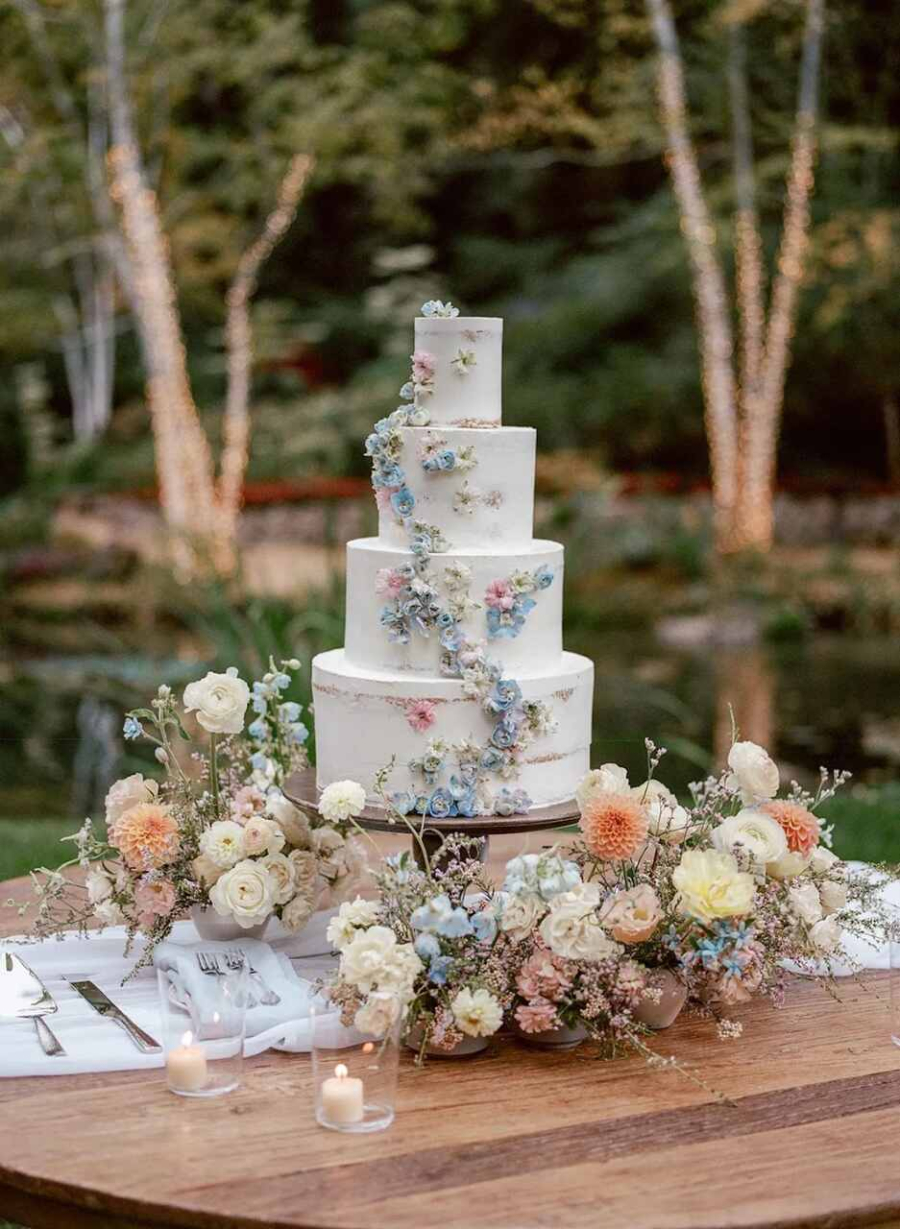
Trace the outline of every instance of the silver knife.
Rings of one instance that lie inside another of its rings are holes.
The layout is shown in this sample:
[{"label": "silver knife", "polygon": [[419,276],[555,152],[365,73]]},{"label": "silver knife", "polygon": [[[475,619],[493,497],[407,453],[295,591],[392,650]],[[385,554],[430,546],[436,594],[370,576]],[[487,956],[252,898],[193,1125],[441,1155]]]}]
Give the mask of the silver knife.
[{"label": "silver knife", "polygon": [[33,1019],[38,1040],[47,1056],[66,1056],[66,1051],[48,1025],[44,1017],[57,1011],[56,1003],[41,981],[16,953],[5,950],[0,953],[0,1017]]},{"label": "silver knife", "polygon": [[113,1021],[122,1027],[140,1051],[147,1053],[160,1052],[162,1048],[156,1040],[133,1021],[102,991],[91,980],[76,980],[68,978],[70,985],[102,1016]]}]

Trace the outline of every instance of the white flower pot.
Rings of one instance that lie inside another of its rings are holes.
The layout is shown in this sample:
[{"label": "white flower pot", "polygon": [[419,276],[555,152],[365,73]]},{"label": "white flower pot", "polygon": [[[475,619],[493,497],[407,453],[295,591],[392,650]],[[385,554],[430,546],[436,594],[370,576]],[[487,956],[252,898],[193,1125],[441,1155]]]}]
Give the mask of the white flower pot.
[{"label": "white flower pot", "polygon": [[243,928],[230,918],[222,917],[211,907],[196,905],[191,908],[190,916],[200,938],[209,941],[228,941],[245,938],[261,939],[271,918],[266,918],[262,923],[250,928]]},{"label": "white flower pot", "polygon": [[655,1030],[662,1030],[672,1025],[684,1007],[687,997],[687,986],[669,969],[657,969],[650,974],[649,981],[650,986],[662,990],[662,995],[658,1003],[645,999],[633,1010],[635,1019]]},{"label": "white flower pot", "polygon": [[580,1025],[572,1027],[561,1025],[555,1028],[534,1033],[528,1033],[521,1029],[517,1022],[513,1020],[512,1027],[517,1038],[527,1045],[536,1048],[559,1049],[569,1049],[574,1048],[582,1043],[588,1035],[586,1029]]},{"label": "white flower pot", "polygon": [[[478,1037],[464,1036],[460,1042],[451,1050],[442,1049],[431,1045],[425,1046],[425,1054],[432,1058],[450,1058],[469,1057],[484,1051],[490,1042],[490,1037]],[[423,1030],[421,1026],[417,1024],[406,1036],[405,1043],[408,1048],[418,1053],[421,1049]]]}]

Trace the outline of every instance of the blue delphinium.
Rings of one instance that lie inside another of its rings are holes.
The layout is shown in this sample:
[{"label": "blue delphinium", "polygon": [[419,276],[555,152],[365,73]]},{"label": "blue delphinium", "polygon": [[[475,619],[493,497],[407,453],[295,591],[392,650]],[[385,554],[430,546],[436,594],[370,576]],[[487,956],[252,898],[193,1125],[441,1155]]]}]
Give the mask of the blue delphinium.
[{"label": "blue delphinium", "polygon": [[436,928],[438,934],[446,938],[461,938],[473,933],[472,923],[466,910],[458,906],[451,909],[450,913],[440,919]]},{"label": "blue delphinium", "polygon": [[483,943],[492,943],[496,936],[498,928],[497,921],[493,914],[487,911],[479,911],[472,916],[472,928],[477,939]]},{"label": "blue delphinium", "polygon": [[452,957],[446,956],[437,956],[431,962],[429,966],[428,973],[429,980],[436,985],[445,985],[447,981],[454,964]]},{"label": "blue delphinium", "polygon": [[140,738],[144,733],[144,729],[140,721],[130,715],[125,718],[123,726],[123,735],[125,739],[131,741]]},{"label": "blue delphinium", "polygon": [[414,944],[414,948],[416,952],[423,961],[430,961],[440,955],[440,943],[434,934],[430,932],[423,932],[416,937]]},{"label": "blue delphinium", "polygon": [[268,729],[266,722],[260,718],[252,722],[247,728],[247,732],[249,737],[257,741],[264,739],[267,735]]}]

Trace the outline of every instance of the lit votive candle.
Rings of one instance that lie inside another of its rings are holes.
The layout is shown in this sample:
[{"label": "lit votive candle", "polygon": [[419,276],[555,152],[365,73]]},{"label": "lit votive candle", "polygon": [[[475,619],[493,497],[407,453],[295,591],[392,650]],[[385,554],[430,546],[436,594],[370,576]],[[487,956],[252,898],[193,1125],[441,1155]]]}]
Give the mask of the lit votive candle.
[{"label": "lit votive candle", "polygon": [[335,1069],[335,1075],[323,1082],[321,1089],[321,1101],[323,1116],[331,1123],[337,1125],[352,1124],[362,1121],[364,1116],[364,1085],[362,1079],[349,1076],[347,1067],[343,1064],[338,1064]]},{"label": "lit votive candle", "polygon": [[191,1032],[186,1032],[182,1038],[182,1044],[168,1053],[166,1061],[168,1084],[173,1091],[182,1092],[196,1092],[202,1090],[208,1083],[207,1057],[202,1047],[192,1044],[193,1036]]}]

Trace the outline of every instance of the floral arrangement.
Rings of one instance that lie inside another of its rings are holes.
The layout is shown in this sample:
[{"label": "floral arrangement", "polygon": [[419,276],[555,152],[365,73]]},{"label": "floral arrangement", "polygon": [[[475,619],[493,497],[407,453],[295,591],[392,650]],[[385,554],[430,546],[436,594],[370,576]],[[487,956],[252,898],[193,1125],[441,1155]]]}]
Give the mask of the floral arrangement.
[{"label": "floral arrangement", "polygon": [[465,473],[472,469],[477,463],[474,446],[468,445],[456,450],[449,447],[447,439],[429,432],[424,437],[419,447],[419,458],[423,469],[428,473],[438,474],[454,472]]},{"label": "floral arrangement", "polygon": [[[39,903],[36,932],[41,938],[75,928],[82,932],[92,920],[126,926],[128,948],[139,932],[148,941],[137,968],[151,960],[154,947],[169,934],[175,921],[196,906],[207,907],[244,930],[277,916],[288,930],[300,930],[315,910],[355,892],[366,864],[360,843],[350,835],[350,824],[365,806],[365,792],[353,782],[334,783],[323,792],[318,814],[310,817],[286,799],[281,788],[288,774],[306,766],[307,729],[300,719],[301,707],[284,696],[300,663],[293,659],[275,664],[251,688],[233,668],[187,685],[180,707],[170,687],[161,685],[150,707],[128,713],[124,726],[125,739],[145,738],[155,745],[155,758],[166,773],[162,783],[137,773],[115,782],[106,796],[104,829],[98,832],[90,818],[72,838],[77,855],[54,871],[42,868],[32,875]],[[195,745],[184,728],[191,713],[205,739]],[[76,864],[87,872],[83,882],[66,874]]]},{"label": "floral arrangement", "polygon": [[421,308],[422,317],[454,318],[459,315],[459,311],[449,301],[445,304],[440,300],[428,300]]},{"label": "floral arrangement", "polygon": [[553,584],[554,572],[545,564],[532,571],[515,571],[507,578],[493,580],[488,586],[484,598],[487,611],[488,638],[516,638],[524,626],[527,617],[537,604],[531,594],[546,590]]}]

